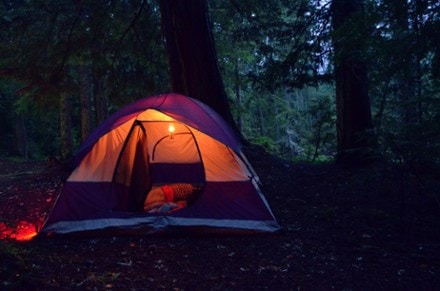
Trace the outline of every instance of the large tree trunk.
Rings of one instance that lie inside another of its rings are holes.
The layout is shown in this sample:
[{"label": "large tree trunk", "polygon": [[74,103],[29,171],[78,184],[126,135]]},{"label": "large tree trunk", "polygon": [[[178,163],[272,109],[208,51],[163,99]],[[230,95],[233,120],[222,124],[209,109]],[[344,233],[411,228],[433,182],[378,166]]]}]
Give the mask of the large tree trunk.
[{"label": "large tree trunk", "polygon": [[375,142],[372,136],[372,123],[370,103],[368,91],[368,84],[367,67],[363,59],[363,53],[366,34],[366,29],[362,21],[364,4],[362,0],[347,1],[341,0],[333,0],[332,5],[334,37],[333,40],[335,56],[336,105],[337,107],[337,161],[352,163],[360,163],[364,162],[371,157]]},{"label": "large tree trunk", "polygon": [[213,37],[211,31],[207,5],[205,0],[160,0],[160,9],[162,20],[162,25],[168,54],[171,77],[171,83],[172,91],[193,97],[203,102],[208,105],[216,111],[231,125],[236,129],[219,69],[217,59]]}]

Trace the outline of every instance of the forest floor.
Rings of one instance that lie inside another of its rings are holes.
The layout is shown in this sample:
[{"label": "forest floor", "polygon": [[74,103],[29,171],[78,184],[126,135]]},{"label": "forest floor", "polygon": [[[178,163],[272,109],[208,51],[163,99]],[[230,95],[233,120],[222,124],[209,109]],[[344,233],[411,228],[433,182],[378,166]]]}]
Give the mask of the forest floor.
[{"label": "forest floor", "polygon": [[146,237],[95,237],[83,238],[63,237],[39,238],[26,242],[16,241],[29,224],[41,221],[55,196],[61,188],[61,182],[66,173],[56,166],[43,162],[14,162],[0,159],[0,290],[58,290],[62,289],[97,290],[292,290],[440,290],[440,182],[438,178],[425,174],[414,175],[402,167],[380,164],[356,170],[333,164],[290,163],[272,156],[256,146],[246,153],[263,182],[263,191],[278,221],[283,229],[281,233],[245,236],[210,236],[192,237],[188,236]]}]

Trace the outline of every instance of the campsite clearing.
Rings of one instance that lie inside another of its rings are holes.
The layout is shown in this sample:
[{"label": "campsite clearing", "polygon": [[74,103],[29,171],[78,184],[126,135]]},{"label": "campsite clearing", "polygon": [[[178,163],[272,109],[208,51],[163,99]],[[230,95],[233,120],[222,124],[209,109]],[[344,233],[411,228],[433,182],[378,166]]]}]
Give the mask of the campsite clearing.
[{"label": "campsite clearing", "polygon": [[[257,147],[253,146],[244,150],[263,182],[263,191],[278,221],[283,228],[283,233],[254,236],[222,236],[192,237],[187,236],[147,237],[138,236],[122,237],[115,236],[82,238],[63,237],[43,238],[27,242],[16,242],[6,238],[0,241],[0,285],[7,289],[94,289],[139,290],[154,289],[199,290],[251,289],[287,290],[292,289],[335,290],[432,290],[440,286],[440,209],[433,196],[438,195],[438,181],[426,176],[415,176],[399,168],[380,165],[359,170],[352,170],[331,164],[293,164],[274,157]],[[36,222],[48,210],[52,199],[60,188],[60,179],[67,174],[58,167],[48,167],[46,162],[12,162],[0,159],[0,226],[14,228],[21,222]]]}]

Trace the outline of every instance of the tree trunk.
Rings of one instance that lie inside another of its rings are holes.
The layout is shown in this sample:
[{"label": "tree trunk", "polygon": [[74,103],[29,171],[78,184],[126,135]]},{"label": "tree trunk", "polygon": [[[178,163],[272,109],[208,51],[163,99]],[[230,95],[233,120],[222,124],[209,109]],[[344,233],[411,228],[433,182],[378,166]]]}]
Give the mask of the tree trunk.
[{"label": "tree trunk", "polygon": [[66,93],[61,93],[60,100],[60,143],[61,159],[66,160],[72,158],[73,148],[72,136],[71,113],[71,106],[70,102],[69,97]]},{"label": "tree trunk", "polygon": [[163,32],[164,32],[169,61],[172,91],[192,97],[201,101],[208,105],[216,111],[235,129],[237,129],[231,113],[226,93],[219,69],[217,59],[213,37],[211,31],[207,5],[205,0],[160,0],[160,7]]},{"label": "tree trunk", "polygon": [[[417,66],[412,42],[408,41],[412,33],[410,26],[409,5],[406,0],[393,0],[388,4],[391,8],[391,14],[394,21],[392,22],[393,26],[392,28],[398,41],[396,44],[401,51],[406,53],[402,57],[399,66],[401,70],[397,80],[399,89],[398,94],[402,108],[402,112],[401,113],[404,124],[416,123],[417,119],[416,92],[416,72],[415,67]],[[413,29],[416,29],[415,24]]]},{"label": "tree trunk", "polygon": [[80,86],[80,92],[81,126],[81,139],[83,143],[90,133],[91,127],[91,102],[90,102],[92,94],[91,95],[92,85],[89,66],[84,65],[80,65],[78,69],[79,70]]},{"label": "tree trunk", "polygon": [[28,149],[28,141],[25,120],[21,113],[15,116],[14,128],[15,136],[15,148],[12,149],[13,154],[17,154],[22,157],[23,157],[27,160],[29,156]]},{"label": "tree trunk", "polygon": [[106,120],[108,116],[108,103],[109,103],[108,99],[107,78],[106,74],[102,73],[95,73],[94,82],[94,95],[95,99],[96,119],[96,124],[99,124]]},{"label": "tree trunk", "polygon": [[367,31],[363,22],[361,23],[363,15],[363,0],[350,1],[338,0],[333,0],[332,5],[334,37],[333,39],[335,58],[336,101],[337,113],[337,161],[352,163],[361,163],[365,162],[372,157],[372,152],[375,142],[372,136],[372,123],[370,103],[368,91],[368,84],[367,67],[363,59],[364,41]]},{"label": "tree trunk", "polygon": [[235,59],[234,70],[234,88],[237,105],[238,108],[237,117],[236,123],[238,131],[242,133],[243,127],[242,104],[241,89],[240,79],[239,68],[239,59],[237,58]]}]

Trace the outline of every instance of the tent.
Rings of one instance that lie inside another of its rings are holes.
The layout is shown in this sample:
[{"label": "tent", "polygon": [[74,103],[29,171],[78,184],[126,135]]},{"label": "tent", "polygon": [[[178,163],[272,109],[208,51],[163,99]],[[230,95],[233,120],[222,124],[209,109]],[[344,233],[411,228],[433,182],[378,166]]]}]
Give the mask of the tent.
[{"label": "tent", "polygon": [[[116,112],[94,130],[80,148],[74,162],[74,169],[66,181],[61,192],[47,216],[39,234],[96,233],[102,231],[114,234],[148,234],[175,231],[204,232],[274,232],[280,229],[267,202],[258,186],[259,179],[241,150],[240,143],[227,123],[215,112],[200,101],[178,94],[164,94],[139,100]],[[158,198],[156,207],[146,208],[147,201]],[[183,201],[172,201],[180,195]]]}]

